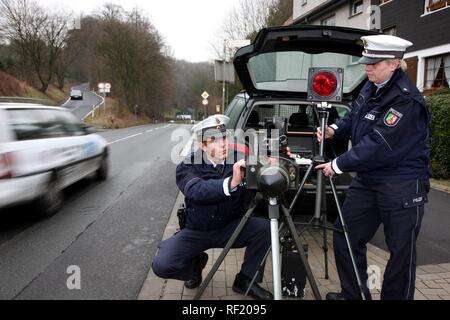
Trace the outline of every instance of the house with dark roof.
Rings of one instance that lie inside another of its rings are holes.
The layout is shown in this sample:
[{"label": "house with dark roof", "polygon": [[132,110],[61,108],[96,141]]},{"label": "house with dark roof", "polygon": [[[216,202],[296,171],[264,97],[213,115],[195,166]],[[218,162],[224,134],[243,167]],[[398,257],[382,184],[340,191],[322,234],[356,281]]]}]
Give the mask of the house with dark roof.
[{"label": "house with dark roof", "polygon": [[408,66],[408,74],[420,90],[426,94],[436,91],[442,88],[449,88],[450,81],[450,0],[294,0],[293,24],[305,24],[341,26],[364,29],[374,29],[384,33],[398,36],[411,41],[415,44],[407,50],[405,57]]}]

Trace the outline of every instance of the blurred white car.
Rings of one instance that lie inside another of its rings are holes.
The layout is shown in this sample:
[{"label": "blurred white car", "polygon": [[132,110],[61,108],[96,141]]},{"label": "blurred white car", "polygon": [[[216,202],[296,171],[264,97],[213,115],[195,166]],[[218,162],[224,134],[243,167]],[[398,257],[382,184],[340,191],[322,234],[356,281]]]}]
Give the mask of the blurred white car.
[{"label": "blurred white car", "polygon": [[108,158],[109,152],[107,142],[100,136],[94,133],[93,129],[85,126],[68,109],[25,104],[0,104],[0,209],[25,202],[34,201],[38,213],[43,217],[52,215],[58,211],[63,202],[62,190],[80,180],[94,174],[98,180],[106,180],[108,171]]}]

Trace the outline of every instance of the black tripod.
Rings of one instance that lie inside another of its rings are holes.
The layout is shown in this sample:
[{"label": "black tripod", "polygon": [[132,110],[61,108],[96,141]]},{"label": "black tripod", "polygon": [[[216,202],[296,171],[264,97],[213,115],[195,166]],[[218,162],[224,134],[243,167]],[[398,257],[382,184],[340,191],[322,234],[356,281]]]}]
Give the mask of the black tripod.
[{"label": "black tripod", "polygon": [[[303,265],[306,271],[309,282],[316,300],[322,300],[318,287],[306,257],[298,234],[297,233],[294,222],[292,218],[290,210],[278,202],[278,198],[269,198],[269,217],[271,221],[271,232],[273,269],[274,295],[275,300],[282,300],[281,283],[281,265],[280,256],[279,233],[280,230],[278,222],[280,217],[280,206],[283,212],[284,222],[292,236]],[[200,287],[193,300],[199,300],[227,255],[231,249],[245,226],[254,213],[258,202],[262,199],[262,195],[258,193],[247,212],[241,221],[239,225],[233,234],[209,273]],[[252,283],[254,282],[260,270],[255,276]],[[269,251],[264,260],[261,265],[262,265],[268,256]]]},{"label": "black tripod", "polygon": [[[303,266],[306,272],[307,277],[316,300],[322,300],[316,281],[309,265],[295,225],[291,214],[304,189],[305,184],[317,165],[327,163],[324,156],[325,146],[325,139],[322,139],[319,154],[309,166],[297,192],[289,208],[279,204],[280,197],[269,197],[269,217],[271,221],[271,233],[274,291],[274,296],[275,300],[281,300],[281,270],[280,257],[279,230],[280,206],[283,213],[284,223],[287,227],[293,239]],[[316,228],[324,228],[324,242],[325,264],[326,272],[328,277],[328,257],[327,230],[335,230],[326,226],[326,192],[324,197],[325,187],[323,170],[318,170],[317,175],[316,204],[314,218],[311,224]],[[263,197],[258,193],[250,207],[220,255],[216,262],[200,287],[193,300],[199,300],[227,255],[233,246],[246,224],[253,214],[258,202]],[[358,285],[360,289],[362,299],[365,300],[364,290],[355,261],[347,228],[338,198],[336,188],[331,177],[329,180],[341,221],[347,244]],[[329,114],[328,104],[321,104],[318,109],[322,132],[324,135]],[[259,269],[253,280],[252,285],[259,274],[263,270]],[[262,266],[269,255],[270,248],[261,264]]]},{"label": "black tripod", "polygon": [[[328,250],[327,231],[330,230],[337,232],[343,232],[345,236],[347,245],[360,292],[363,300],[365,300],[364,289],[356,264],[350,240],[348,229],[344,219],[336,188],[333,180],[330,176],[329,181],[339,215],[342,226],[342,230],[337,230],[334,228],[327,226],[327,203],[326,199],[327,193],[324,178],[323,170],[317,170],[317,180],[315,206],[315,211],[314,216],[311,222],[307,224],[299,224],[297,225],[310,226],[316,229],[323,229],[323,247],[325,263],[325,278],[329,280],[328,259]],[[303,190],[306,183],[316,166],[324,164],[328,162],[325,158],[325,145],[327,124],[331,107],[326,103],[320,103],[316,110],[320,120],[320,125],[323,136],[319,150],[319,155],[314,158],[308,168],[290,208],[292,211]]]}]

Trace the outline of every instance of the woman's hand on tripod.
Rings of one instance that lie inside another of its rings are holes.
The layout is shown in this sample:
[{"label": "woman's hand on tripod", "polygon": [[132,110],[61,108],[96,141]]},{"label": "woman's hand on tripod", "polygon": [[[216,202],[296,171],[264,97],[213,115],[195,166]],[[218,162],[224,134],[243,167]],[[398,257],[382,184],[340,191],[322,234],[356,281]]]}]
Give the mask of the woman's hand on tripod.
[{"label": "woman's hand on tripod", "polygon": [[323,170],[324,175],[331,178],[335,176],[336,174],[333,169],[332,167],[332,163],[331,162],[329,163],[323,164],[316,167],[316,170]]},{"label": "woman's hand on tripod", "polygon": [[[326,139],[331,139],[335,134],[335,133],[334,129],[328,126],[326,130]],[[323,136],[321,128],[319,127],[317,130],[317,138],[319,143],[321,143],[323,138]]]}]

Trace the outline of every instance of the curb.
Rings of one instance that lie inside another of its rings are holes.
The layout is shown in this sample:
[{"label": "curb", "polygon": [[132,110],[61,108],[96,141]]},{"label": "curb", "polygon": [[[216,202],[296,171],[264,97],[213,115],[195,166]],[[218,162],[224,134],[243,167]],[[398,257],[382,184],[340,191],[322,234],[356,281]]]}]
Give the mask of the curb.
[{"label": "curb", "polygon": [[[162,299],[165,293],[168,282],[168,280],[157,277],[153,272],[151,266],[146,279],[144,282],[142,287],[138,296],[138,300],[158,300]],[[180,205],[185,199],[180,191],[175,202],[167,225],[164,232],[163,236],[162,241],[167,239],[173,235],[177,230],[178,221],[177,218],[177,212]]]},{"label": "curb", "polygon": [[431,184],[431,188],[435,189],[436,190],[450,194],[450,187],[445,186],[438,183],[432,181]]}]

